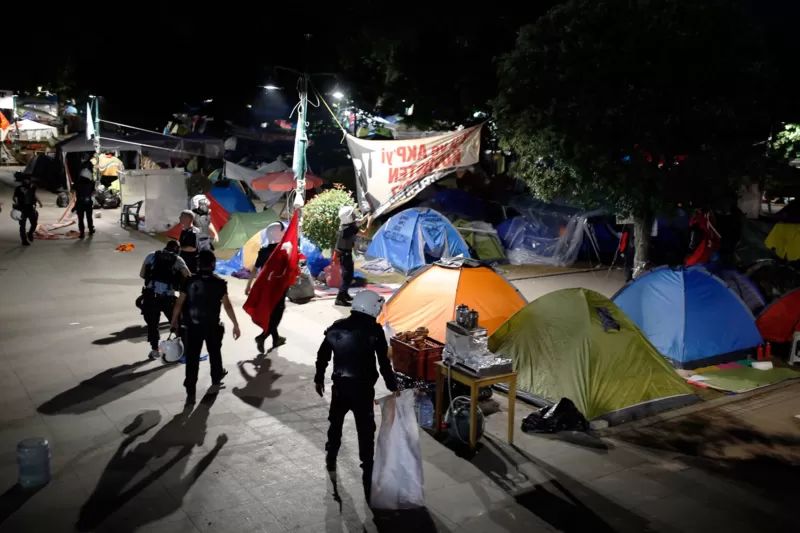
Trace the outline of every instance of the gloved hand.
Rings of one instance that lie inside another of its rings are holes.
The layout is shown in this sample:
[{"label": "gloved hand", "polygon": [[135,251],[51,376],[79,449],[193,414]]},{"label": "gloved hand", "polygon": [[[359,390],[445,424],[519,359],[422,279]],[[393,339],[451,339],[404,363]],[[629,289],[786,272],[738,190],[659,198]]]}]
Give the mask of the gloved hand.
[{"label": "gloved hand", "polygon": [[315,383],[315,387],[317,394],[321,397],[323,397],[324,389],[325,391],[324,383]]}]

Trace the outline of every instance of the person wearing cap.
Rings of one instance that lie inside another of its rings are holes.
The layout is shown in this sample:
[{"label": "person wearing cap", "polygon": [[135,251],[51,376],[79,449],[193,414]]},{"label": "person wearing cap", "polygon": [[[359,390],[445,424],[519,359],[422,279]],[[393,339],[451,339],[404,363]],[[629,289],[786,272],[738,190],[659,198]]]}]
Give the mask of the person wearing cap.
[{"label": "person wearing cap", "polygon": [[86,167],[81,170],[79,177],[74,183],[75,202],[74,209],[78,218],[79,236],[80,240],[85,238],[85,226],[88,225],[89,233],[92,236],[95,232],[93,217],[93,199],[95,191],[95,183],[92,177],[92,172],[90,168]]},{"label": "person wearing cap", "polygon": [[335,322],[326,331],[317,355],[315,381],[316,392],[322,397],[325,389],[325,374],[329,361],[333,358],[331,401],[328,419],[330,423],[325,447],[326,453],[326,467],[330,474],[335,473],[338,453],[340,448],[344,417],[351,410],[355,419],[362,472],[362,480],[366,498],[369,503],[373,465],[375,424],[374,415],[375,384],[377,380],[376,356],[379,370],[389,391],[397,391],[396,378],[387,355],[388,347],[383,330],[376,320],[384,304],[384,298],[372,291],[366,290],[355,295],[350,316]]},{"label": "person wearing cap", "polygon": [[212,383],[212,387],[219,388],[227,372],[223,367],[221,350],[224,333],[224,327],[220,319],[220,310],[224,308],[233,325],[233,340],[239,339],[240,331],[233,307],[227,293],[227,282],[214,274],[217,259],[212,251],[204,250],[198,254],[198,272],[189,278],[182,289],[173,312],[172,327],[175,332],[180,322],[185,328],[184,342],[185,346],[186,372],[184,384],[187,395],[186,404],[194,404],[201,352],[204,342],[208,351]]},{"label": "person wearing cap", "polygon": [[[42,204],[36,194],[36,186],[32,184],[32,175],[21,172],[15,172],[15,178],[22,183],[15,188],[13,195],[13,208],[19,211],[21,215],[19,221],[21,244],[28,247],[34,240],[34,233],[38,225],[38,215],[37,206],[42,208]],[[30,222],[30,228],[26,230],[28,221]]]},{"label": "person wearing cap", "polygon": [[198,228],[197,237],[199,251],[206,250],[214,251],[213,243],[219,241],[218,233],[211,219],[210,203],[208,199],[204,194],[194,196],[193,201],[194,225]]},{"label": "person wearing cap", "polygon": [[165,248],[148,254],[143,263],[140,272],[140,277],[146,281],[141,296],[137,301],[137,305],[140,309],[147,325],[147,338],[151,348],[149,355],[150,360],[159,358],[158,346],[160,339],[159,324],[162,313],[169,322],[172,318],[176,300],[175,291],[191,274],[183,259],[179,256],[180,246],[177,241],[171,240],[166,244]]},{"label": "person wearing cap", "polygon": [[355,208],[347,205],[341,207],[338,213],[340,224],[335,245],[336,253],[339,259],[342,273],[342,284],[339,289],[334,305],[349,307],[353,298],[349,295],[349,288],[352,282],[354,274],[354,268],[353,253],[356,237],[359,231],[359,222],[356,218]]},{"label": "person wearing cap", "polygon": [[[253,283],[260,273],[269,258],[281,242],[286,230],[287,225],[279,221],[271,224],[266,228],[266,234],[267,242],[266,246],[261,247],[258,253],[255,264],[245,289],[245,295],[249,295]],[[268,329],[255,337],[256,346],[259,353],[265,353],[265,341],[268,336],[272,336],[272,346],[271,351],[286,343],[286,339],[278,334],[278,327],[282,319],[286,307],[285,302],[286,294],[284,294],[278,301],[271,311]]]},{"label": "person wearing cap", "polygon": [[183,210],[180,215],[179,220],[182,229],[179,238],[180,250],[180,255],[192,273],[197,273],[197,260],[199,243],[198,238],[199,229],[194,225],[194,212],[190,210]]}]

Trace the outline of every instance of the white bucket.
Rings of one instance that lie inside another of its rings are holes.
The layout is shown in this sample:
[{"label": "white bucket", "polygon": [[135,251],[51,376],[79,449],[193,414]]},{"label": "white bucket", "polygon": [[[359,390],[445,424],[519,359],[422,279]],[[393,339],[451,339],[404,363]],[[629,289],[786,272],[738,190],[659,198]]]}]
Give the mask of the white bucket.
[{"label": "white bucket", "polygon": [[22,440],[17,444],[18,482],[22,488],[32,488],[41,486],[47,484],[50,480],[51,475],[50,468],[50,462],[51,456],[48,439],[36,437]]}]

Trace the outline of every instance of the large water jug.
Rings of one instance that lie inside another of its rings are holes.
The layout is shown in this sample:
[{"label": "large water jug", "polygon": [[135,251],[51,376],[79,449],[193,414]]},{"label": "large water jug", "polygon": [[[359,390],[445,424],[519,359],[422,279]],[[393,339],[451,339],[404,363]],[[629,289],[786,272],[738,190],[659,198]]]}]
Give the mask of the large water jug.
[{"label": "large water jug", "polygon": [[47,484],[50,479],[50,461],[51,457],[48,439],[38,437],[25,439],[19,442],[17,446],[18,478],[19,485],[23,488],[32,488],[41,486]]},{"label": "large water jug", "polygon": [[434,425],[434,405],[427,393],[417,394],[416,403],[418,425],[424,428],[432,429]]}]

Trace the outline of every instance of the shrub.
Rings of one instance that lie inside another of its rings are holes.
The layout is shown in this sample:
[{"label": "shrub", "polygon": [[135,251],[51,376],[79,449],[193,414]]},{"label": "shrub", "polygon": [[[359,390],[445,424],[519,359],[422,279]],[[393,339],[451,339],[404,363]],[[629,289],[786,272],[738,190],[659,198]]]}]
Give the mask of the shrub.
[{"label": "shrub", "polygon": [[355,203],[350,192],[342,188],[335,188],[320,193],[307,203],[303,210],[302,230],[305,236],[322,250],[331,250],[335,245],[339,225],[338,210],[345,205],[350,205],[355,207]]}]

